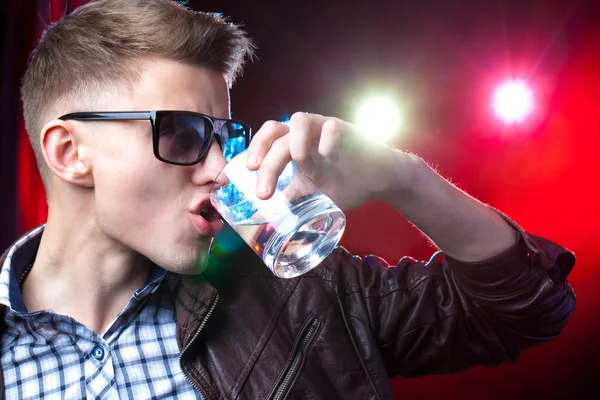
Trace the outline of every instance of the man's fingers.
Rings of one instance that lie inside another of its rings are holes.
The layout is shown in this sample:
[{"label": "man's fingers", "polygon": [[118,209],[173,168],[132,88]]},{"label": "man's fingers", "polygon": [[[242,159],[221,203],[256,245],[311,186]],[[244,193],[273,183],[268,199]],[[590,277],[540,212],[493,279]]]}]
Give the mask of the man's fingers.
[{"label": "man's fingers", "polygon": [[319,141],[319,135],[322,126],[322,122],[318,115],[296,112],[290,119],[290,154],[292,159],[301,170],[307,175],[311,175],[315,168],[315,164],[311,154],[314,141]]},{"label": "man's fingers", "polygon": [[315,157],[324,158],[331,162],[336,162],[339,157],[345,134],[354,130],[354,126],[341,120],[316,114],[300,113],[294,113],[288,125],[274,121],[269,121],[264,124],[253,139],[248,151],[247,167],[254,170],[258,169],[257,189],[256,193],[259,198],[264,199],[271,197],[276,187],[277,180],[287,164],[292,159],[305,175],[313,176],[317,165],[321,163]]},{"label": "man's fingers", "polygon": [[254,170],[258,169],[266,155],[270,150],[275,141],[289,133],[289,127],[285,124],[275,121],[266,121],[263,125],[256,133],[251,142],[248,149],[246,165],[249,169]]},{"label": "man's fingers", "polygon": [[340,120],[334,119],[328,119],[323,125],[320,139],[318,149],[319,154],[331,162],[336,162],[338,159],[342,141],[343,124]]},{"label": "man's fingers", "polygon": [[289,136],[283,136],[273,143],[270,150],[264,157],[260,165],[260,168],[258,172],[256,193],[258,198],[265,199],[271,197],[274,192],[278,178],[291,159],[289,151]]}]

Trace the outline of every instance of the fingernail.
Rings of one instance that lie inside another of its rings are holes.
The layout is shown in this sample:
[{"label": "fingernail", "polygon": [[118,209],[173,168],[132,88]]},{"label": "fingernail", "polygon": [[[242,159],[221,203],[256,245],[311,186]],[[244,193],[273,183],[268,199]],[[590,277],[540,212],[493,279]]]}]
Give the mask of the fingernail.
[{"label": "fingernail", "polygon": [[249,154],[247,160],[247,164],[253,166],[254,166],[258,163],[258,159],[256,155],[254,154]]},{"label": "fingernail", "polygon": [[314,165],[303,165],[301,168],[302,171],[305,175],[310,176],[313,174],[314,170]]},{"label": "fingernail", "polygon": [[303,174],[307,176],[311,176],[313,172],[313,169],[311,168],[303,167],[302,170]]},{"label": "fingernail", "polygon": [[259,183],[258,181],[257,193],[260,194],[266,194],[269,190],[269,188],[266,182],[262,181],[260,181]]}]

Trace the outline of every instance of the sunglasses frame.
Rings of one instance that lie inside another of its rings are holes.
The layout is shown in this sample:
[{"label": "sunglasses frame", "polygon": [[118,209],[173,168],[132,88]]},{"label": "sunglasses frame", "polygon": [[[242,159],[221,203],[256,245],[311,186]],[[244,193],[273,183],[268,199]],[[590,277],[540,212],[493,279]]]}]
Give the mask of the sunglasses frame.
[{"label": "sunglasses frame", "polygon": [[[182,166],[189,166],[197,164],[205,157],[213,140],[216,136],[221,148],[223,145],[220,130],[226,123],[233,123],[241,125],[244,129],[244,136],[248,147],[252,137],[252,132],[250,127],[245,123],[237,120],[217,118],[196,112],[172,110],[152,110],[150,111],[126,111],[104,112],[82,112],[68,113],[58,118],[62,120],[93,121],[115,121],[138,120],[150,120],[152,128],[153,151],[156,158],[161,161],[170,164]],[[159,154],[160,124],[163,118],[172,114],[193,116],[210,121],[212,128],[208,140],[204,140],[200,153],[196,160],[189,162],[177,162],[166,159]]]}]

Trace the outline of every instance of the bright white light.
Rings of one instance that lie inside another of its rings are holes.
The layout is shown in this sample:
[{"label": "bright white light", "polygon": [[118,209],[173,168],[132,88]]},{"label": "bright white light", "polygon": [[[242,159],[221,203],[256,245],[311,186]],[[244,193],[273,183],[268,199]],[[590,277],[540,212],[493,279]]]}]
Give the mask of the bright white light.
[{"label": "bright white light", "polygon": [[520,81],[507,81],[497,88],[493,97],[493,107],[497,116],[507,124],[521,121],[530,114],[533,108],[533,98],[531,90],[527,87],[525,83]]},{"label": "bright white light", "polygon": [[373,140],[383,142],[388,139],[399,130],[401,123],[400,113],[398,107],[394,101],[390,98],[381,96],[383,97],[374,97],[366,99],[359,108],[356,117],[356,124],[359,126],[366,136]]}]

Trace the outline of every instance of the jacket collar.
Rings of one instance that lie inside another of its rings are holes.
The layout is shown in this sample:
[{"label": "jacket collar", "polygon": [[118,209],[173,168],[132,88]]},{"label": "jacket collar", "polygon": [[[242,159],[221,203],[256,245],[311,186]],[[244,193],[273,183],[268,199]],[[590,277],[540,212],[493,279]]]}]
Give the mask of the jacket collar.
[{"label": "jacket collar", "polygon": [[177,339],[182,353],[189,346],[191,342],[199,332],[210,316],[210,312],[216,305],[218,294],[217,290],[202,275],[196,275],[192,276],[182,276],[179,282],[174,300],[174,304],[176,312],[177,334]]},{"label": "jacket collar", "polygon": [[[269,393],[271,382],[265,378],[266,369],[275,367],[268,363],[259,363],[262,367],[256,368],[259,358],[264,356],[268,344],[272,342],[274,330],[280,325],[280,319],[289,298],[299,283],[299,279],[280,279],[275,277],[249,247],[244,244],[222,258],[212,253],[208,269],[202,275],[182,277],[175,299],[177,318],[177,337],[182,350],[181,365],[183,371],[195,387],[208,399],[227,398],[239,398],[242,392]],[[270,370],[269,375],[278,373]]]}]

